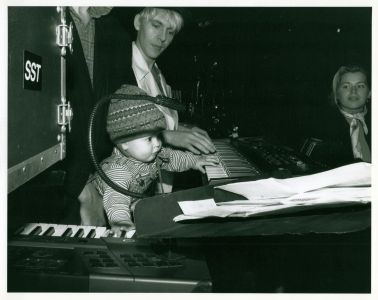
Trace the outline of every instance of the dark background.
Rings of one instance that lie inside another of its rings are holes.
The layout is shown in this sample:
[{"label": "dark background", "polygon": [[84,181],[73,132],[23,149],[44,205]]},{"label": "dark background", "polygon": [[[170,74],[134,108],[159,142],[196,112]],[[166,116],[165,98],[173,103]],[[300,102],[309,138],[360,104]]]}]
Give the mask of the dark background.
[{"label": "dark background", "polygon": [[[298,147],[306,136],[308,125],[322,125],[322,113],[330,101],[331,83],[333,75],[341,65],[358,62],[371,72],[371,8],[288,8],[240,7],[236,8],[192,7],[188,9],[190,15],[186,26],[158,61],[159,65],[172,89],[181,91],[181,102],[193,107],[192,113],[181,114],[180,119],[197,123],[215,138],[227,136],[234,125],[238,125],[241,136],[268,136],[285,144]],[[370,231],[367,231],[332,247],[335,236],[321,237],[323,243],[318,245],[318,239],[311,236],[299,247],[287,240],[287,244],[279,247],[273,242],[264,246],[247,248],[243,245],[231,244],[219,252],[209,251],[215,265],[214,286],[220,290],[242,292],[257,288],[275,291],[278,283],[284,283],[287,292],[332,292],[337,291],[350,292],[370,290]],[[61,197],[62,189],[60,173],[54,172],[41,174],[8,196],[8,234],[13,234],[17,228],[28,222],[55,223],[62,218],[66,204]],[[131,36],[135,36],[132,19],[139,8],[119,7],[113,10]],[[251,264],[262,272],[262,277],[256,279],[250,268]],[[228,274],[232,282],[216,281],[223,274]],[[288,272],[281,274],[280,269]]]},{"label": "dark background", "polygon": [[[321,125],[321,114],[330,101],[331,84],[333,76],[341,65],[353,63],[362,64],[370,73],[371,63],[371,8],[353,7],[207,7],[189,7],[186,25],[157,62],[174,90],[180,90],[182,101],[195,109],[191,114],[182,115],[180,119],[194,122],[208,130],[214,138],[228,135],[233,125],[238,125],[240,136],[270,136],[283,143],[294,146],[300,145],[306,135],[307,124],[317,122]],[[131,36],[135,37],[135,31],[133,27],[133,17],[140,8],[118,7],[113,10],[123,23]]]},{"label": "dark background", "polygon": [[[212,138],[228,136],[234,124],[238,125],[240,136],[260,136],[271,138],[274,142],[290,146],[298,150],[306,137],[308,126],[322,126],[322,112],[330,102],[331,82],[334,74],[340,65],[357,62],[363,65],[369,72],[371,67],[371,8],[312,8],[216,7],[189,7],[186,25],[159,59],[158,63],[169,84],[176,90],[181,91],[181,101],[194,109],[189,113],[180,114],[181,120],[195,123],[209,132]],[[9,233],[26,222],[38,222],[56,223],[56,219],[61,219],[65,202],[61,198],[63,174],[51,170],[43,173],[9,195],[8,206],[8,215],[13,224],[8,224]],[[136,38],[133,23],[134,15],[142,8],[134,7],[116,7],[112,11],[121,21],[130,36]]]}]

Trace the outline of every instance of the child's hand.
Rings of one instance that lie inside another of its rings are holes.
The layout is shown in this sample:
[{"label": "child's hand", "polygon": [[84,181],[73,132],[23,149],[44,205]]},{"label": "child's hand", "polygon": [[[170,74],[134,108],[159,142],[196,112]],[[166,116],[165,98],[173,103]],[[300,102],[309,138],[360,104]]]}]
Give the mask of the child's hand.
[{"label": "child's hand", "polygon": [[110,235],[113,237],[122,237],[131,238],[135,232],[135,226],[134,224],[130,222],[129,224],[114,224],[111,226]]},{"label": "child's hand", "polygon": [[204,166],[216,166],[219,164],[219,160],[218,156],[214,155],[202,155],[200,159],[197,162],[194,168],[200,171],[204,174],[206,173]]}]

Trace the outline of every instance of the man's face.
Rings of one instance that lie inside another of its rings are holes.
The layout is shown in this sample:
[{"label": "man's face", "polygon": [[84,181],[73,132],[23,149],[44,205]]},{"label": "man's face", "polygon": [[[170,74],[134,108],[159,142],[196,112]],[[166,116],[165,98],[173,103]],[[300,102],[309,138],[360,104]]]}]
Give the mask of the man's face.
[{"label": "man's face", "polygon": [[171,43],[175,35],[174,27],[173,29],[167,20],[167,16],[163,12],[159,12],[156,16],[147,20],[137,15],[135,19],[134,25],[137,32],[137,37],[136,44],[142,53],[147,62],[154,62],[159,56]]},{"label": "man's face", "polygon": [[367,100],[370,96],[370,91],[366,81],[366,77],[363,73],[359,72],[350,72],[345,74],[341,77],[341,81],[337,89],[337,99],[340,106],[346,111],[350,113],[353,113],[362,111],[365,105]]}]

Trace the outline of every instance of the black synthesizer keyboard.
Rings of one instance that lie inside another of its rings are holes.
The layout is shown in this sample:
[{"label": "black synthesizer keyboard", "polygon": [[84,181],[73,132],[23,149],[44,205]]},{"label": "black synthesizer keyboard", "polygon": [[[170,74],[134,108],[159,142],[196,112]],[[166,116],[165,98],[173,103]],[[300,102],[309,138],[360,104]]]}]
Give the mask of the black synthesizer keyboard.
[{"label": "black synthesizer keyboard", "polygon": [[289,147],[272,143],[260,137],[243,137],[234,140],[230,143],[251,161],[264,173],[268,176],[277,177],[286,177],[306,175],[326,170],[327,166],[321,164],[313,161],[307,157]]},{"label": "black synthesizer keyboard", "polygon": [[170,292],[210,292],[212,286],[206,262],[199,253],[191,252],[190,257],[178,248],[171,245],[166,241],[111,237],[108,230],[104,227],[99,227],[53,224],[37,223],[31,223],[24,226],[8,241],[8,292]]},{"label": "black synthesizer keyboard", "polygon": [[288,147],[270,143],[259,137],[244,137],[236,139],[218,139],[213,141],[217,151],[216,153],[220,162],[218,166],[205,166],[206,176],[203,180],[205,184],[215,185],[216,184],[223,184],[235,181],[246,180],[255,180],[269,177],[284,178],[305,175],[317,172],[324,171],[327,167],[315,162]]}]

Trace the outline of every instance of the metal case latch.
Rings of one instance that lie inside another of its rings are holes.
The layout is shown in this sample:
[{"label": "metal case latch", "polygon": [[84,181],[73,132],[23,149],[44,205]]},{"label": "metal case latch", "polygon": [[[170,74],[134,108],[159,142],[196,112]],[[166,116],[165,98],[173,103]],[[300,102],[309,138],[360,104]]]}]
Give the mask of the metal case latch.
[{"label": "metal case latch", "polygon": [[61,127],[61,131],[62,133],[66,132],[66,127],[68,124],[68,129],[70,132],[71,128],[71,121],[73,117],[73,112],[72,110],[69,102],[66,103],[65,100],[62,100],[62,104],[59,104],[57,107],[58,110],[57,115],[58,119],[57,122]]},{"label": "metal case latch", "polygon": [[59,13],[61,13],[61,20],[62,24],[59,24],[56,28],[56,44],[60,47],[62,52],[61,55],[64,56],[66,55],[66,48],[68,47],[71,53],[73,52],[72,44],[73,40],[73,33],[72,35],[73,27],[71,22],[68,26],[66,23],[65,16],[65,8],[61,7],[57,7],[58,14]]}]

